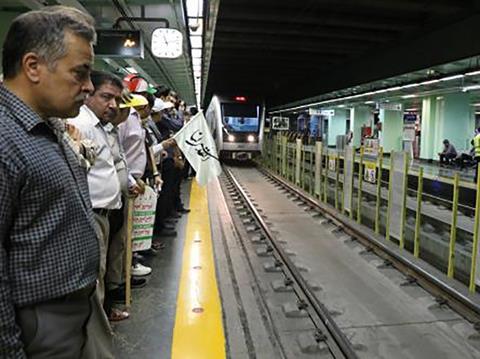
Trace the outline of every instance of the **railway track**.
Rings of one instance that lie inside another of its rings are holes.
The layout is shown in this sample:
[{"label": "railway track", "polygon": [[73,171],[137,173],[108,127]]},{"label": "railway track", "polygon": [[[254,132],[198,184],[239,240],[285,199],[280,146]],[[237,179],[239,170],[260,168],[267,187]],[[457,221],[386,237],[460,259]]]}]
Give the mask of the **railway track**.
[{"label": "railway track", "polygon": [[[257,256],[268,259],[271,267],[282,276],[279,282],[296,296],[295,302],[289,308],[311,321],[313,330],[310,334],[310,344],[303,344],[302,352],[321,355],[329,354],[333,358],[399,358],[410,357],[435,358],[480,357],[480,343],[475,324],[480,318],[480,309],[475,299],[464,295],[454,286],[445,284],[431,272],[414,261],[397,255],[394,248],[379,242],[370,235],[363,232],[346,218],[340,218],[332,209],[320,205],[278,177],[265,171],[249,168],[224,167],[225,177],[223,186],[235,205],[235,210],[241,212],[242,222],[257,233]],[[320,291],[312,284],[312,278],[320,282]],[[424,342],[418,342],[421,337],[432,337]],[[299,260],[303,260],[307,265],[299,265]],[[284,311],[287,316],[288,309],[284,306]],[[297,231],[299,236],[291,237]],[[317,235],[320,239],[309,238]],[[295,211],[299,212],[297,221]]]}]

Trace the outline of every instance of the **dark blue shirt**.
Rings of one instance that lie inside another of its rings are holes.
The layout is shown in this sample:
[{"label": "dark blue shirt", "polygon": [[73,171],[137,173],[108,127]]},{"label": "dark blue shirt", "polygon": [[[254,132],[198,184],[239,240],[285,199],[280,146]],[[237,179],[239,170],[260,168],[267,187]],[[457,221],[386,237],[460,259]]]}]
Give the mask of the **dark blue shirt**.
[{"label": "dark blue shirt", "polygon": [[97,278],[99,259],[99,246],[94,227],[93,216],[89,196],[85,170],[81,168],[73,151],[65,139],[19,99],[5,88],[0,85],[0,357],[24,357],[22,345],[19,339],[20,331],[15,322],[15,309],[24,306],[63,296],[93,284]]}]

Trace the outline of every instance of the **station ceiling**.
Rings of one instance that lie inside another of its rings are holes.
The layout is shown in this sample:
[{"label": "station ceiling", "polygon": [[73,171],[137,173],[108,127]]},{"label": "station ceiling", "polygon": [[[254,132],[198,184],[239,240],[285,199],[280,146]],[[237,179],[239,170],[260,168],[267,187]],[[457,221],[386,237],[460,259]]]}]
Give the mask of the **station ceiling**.
[{"label": "station ceiling", "polygon": [[[17,15],[31,9],[38,9],[48,5],[63,5],[72,6],[87,12],[95,18],[97,27],[103,29],[111,29],[116,20],[120,17],[144,17],[148,18],[157,17],[167,19],[170,27],[180,30],[183,34],[184,42],[183,55],[175,59],[161,59],[153,56],[150,49],[151,33],[156,27],[165,27],[163,23],[131,21],[121,22],[121,29],[138,29],[142,31],[144,38],[145,54],[143,59],[101,58],[96,58],[96,67],[115,72],[122,71],[127,67],[133,68],[155,85],[163,84],[176,91],[189,104],[196,104],[190,49],[188,38],[188,29],[186,19],[185,2],[181,0],[0,0],[0,11],[2,15],[7,16],[11,13],[10,21]],[[5,24],[0,24],[0,35],[5,32],[9,25],[5,20]]]},{"label": "station ceiling", "polygon": [[[269,107],[283,105],[299,100],[311,98],[334,91],[472,57],[480,54],[480,43],[477,39],[480,32],[480,1],[476,0],[309,0],[301,2],[278,0],[221,0],[216,17],[213,45],[205,92],[204,105],[214,93],[252,95],[264,97]],[[466,67],[478,67],[479,63],[470,63]],[[439,75],[434,70],[429,76]]]}]

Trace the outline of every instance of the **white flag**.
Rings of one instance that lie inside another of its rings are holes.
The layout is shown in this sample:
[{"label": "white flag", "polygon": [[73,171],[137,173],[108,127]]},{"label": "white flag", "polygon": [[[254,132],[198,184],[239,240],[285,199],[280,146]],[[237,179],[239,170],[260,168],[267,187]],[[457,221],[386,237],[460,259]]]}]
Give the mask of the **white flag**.
[{"label": "white flag", "polygon": [[221,173],[221,168],[217,153],[216,147],[205,118],[201,110],[187,123],[183,126],[181,130],[173,137],[176,141],[180,149],[192,167],[195,169],[197,182],[202,186],[207,184],[212,179]]}]

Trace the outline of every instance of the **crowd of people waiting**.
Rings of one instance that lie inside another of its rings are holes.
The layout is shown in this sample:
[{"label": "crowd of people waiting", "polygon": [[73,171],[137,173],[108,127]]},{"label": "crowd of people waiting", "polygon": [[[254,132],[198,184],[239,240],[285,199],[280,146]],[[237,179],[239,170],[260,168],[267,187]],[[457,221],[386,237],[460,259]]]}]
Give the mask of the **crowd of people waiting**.
[{"label": "crowd of people waiting", "polygon": [[[187,110],[183,101],[172,91],[164,86],[152,87],[139,76],[128,76],[122,80],[112,73],[92,70],[94,56],[92,46],[96,37],[93,18],[73,8],[56,6],[26,13],[13,20],[3,45],[2,62],[4,79],[0,89],[0,358],[111,358],[111,328],[108,322],[127,319],[130,314],[117,304],[125,302],[125,282],[130,281],[132,287],[144,286],[152,268],[142,264],[142,257],[157,254],[164,246],[164,238],[176,235],[175,223],[182,214],[190,212],[181,201],[181,181],[193,175],[172,137],[196,111],[195,107]],[[158,192],[152,249],[134,256],[131,278],[125,278],[125,239],[127,235],[127,201],[143,193],[148,185]]]}]

